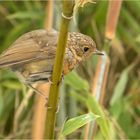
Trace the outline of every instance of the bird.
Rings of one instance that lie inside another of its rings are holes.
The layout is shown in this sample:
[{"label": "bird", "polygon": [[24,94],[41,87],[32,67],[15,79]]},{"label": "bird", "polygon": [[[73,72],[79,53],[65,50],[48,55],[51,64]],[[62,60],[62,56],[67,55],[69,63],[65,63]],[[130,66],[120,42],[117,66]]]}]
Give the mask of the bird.
[{"label": "bird", "polygon": [[[51,79],[55,58],[56,52],[59,33],[58,31],[54,30],[39,29],[37,30],[31,31],[26,33],[22,35],[6,50],[0,55],[0,68],[9,68],[14,72],[16,73],[19,78],[21,82],[33,88],[31,85],[38,82],[47,82],[51,81]],[[93,39],[90,37],[81,33],[75,32],[68,32],[68,36],[66,45],[66,49],[64,59],[63,70],[62,74],[65,75],[67,74],[80,64],[82,62],[92,55],[92,54],[103,55],[103,53],[102,52],[97,50],[96,45]]]}]

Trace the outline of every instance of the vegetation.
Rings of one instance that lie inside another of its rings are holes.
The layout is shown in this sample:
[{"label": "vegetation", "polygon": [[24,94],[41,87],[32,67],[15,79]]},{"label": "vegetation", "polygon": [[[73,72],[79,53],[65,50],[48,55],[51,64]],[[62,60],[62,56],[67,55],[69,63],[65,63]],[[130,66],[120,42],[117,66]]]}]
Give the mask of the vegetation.
[{"label": "vegetation", "polygon": [[[106,21],[109,1],[98,1],[96,4],[88,3],[78,9],[75,15],[75,21],[71,23],[70,30],[73,31],[78,31],[92,37],[96,42],[99,50],[106,50],[106,46],[111,46],[109,56],[110,66],[108,74],[108,79],[104,80],[107,85],[103,90],[104,95],[102,94],[94,93],[97,79],[95,79],[98,70],[100,72],[99,62],[102,62],[99,56],[93,56],[87,61],[80,66],[65,77],[61,87],[59,112],[57,116],[56,134],[56,138],[79,139],[103,139],[140,139],[140,93],[140,68],[139,70],[140,62],[140,28],[139,24],[140,20],[140,1],[123,1],[118,22],[117,21],[116,35],[114,39],[107,44],[105,43]],[[31,138],[33,134],[32,127],[35,123],[34,120],[38,95],[34,94],[26,87],[20,83],[14,73],[6,69],[0,69],[0,138],[5,139],[11,138],[20,139]],[[7,48],[21,35],[26,32],[44,27],[46,15],[49,14],[45,12],[48,2],[44,1],[1,1],[0,4],[0,47],[0,52],[4,51]],[[58,1],[54,2],[55,15],[53,27],[59,31],[61,10],[62,3]],[[99,96],[103,100],[97,100]]]}]

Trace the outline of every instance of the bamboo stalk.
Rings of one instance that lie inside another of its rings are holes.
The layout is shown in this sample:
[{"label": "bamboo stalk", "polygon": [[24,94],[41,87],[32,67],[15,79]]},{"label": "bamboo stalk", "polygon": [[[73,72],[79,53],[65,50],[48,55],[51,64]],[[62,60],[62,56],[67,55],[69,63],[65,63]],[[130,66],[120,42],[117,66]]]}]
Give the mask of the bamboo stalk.
[{"label": "bamboo stalk", "polygon": [[110,40],[112,40],[114,38],[116,30],[116,28],[118,21],[120,11],[122,2],[122,0],[109,0],[109,4],[107,16],[106,25],[105,37]]},{"label": "bamboo stalk", "polygon": [[107,13],[106,27],[105,32],[105,38],[104,47],[103,47],[107,54],[109,54],[111,45],[110,44],[112,40],[115,36],[116,30],[117,25],[120,12],[122,3],[122,0],[109,0],[109,5]]},{"label": "bamboo stalk", "polygon": [[48,104],[46,120],[45,138],[48,139],[53,139],[54,137],[54,131],[56,118],[56,114],[58,102],[59,96],[59,91],[62,75],[62,73],[63,65],[59,65],[62,64],[63,64],[65,51],[67,39],[68,32],[68,28],[70,20],[70,18],[65,18],[67,17],[71,17],[73,13],[74,2],[73,0],[69,1],[65,0],[63,2],[63,14],[60,28],[60,32],[59,35],[57,48],[56,53],[55,62],[53,70],[52,79],[52,83],[50,89]]},{"label": "bamboo stalk", "polygon": [[[110,61],[107,55],[105,53],[105,55],[100,57],[98,62],[95,75],[93,79],[92,91],[92,95],[95,96],[95,97],[100,104],[103,105],[103,103],[105,95],[105,90],[107,83],[107,79],[109,71]],[[93,139],[93,138],[96,133],[97,128],[97,124],[95,122],[93,123],[94,122],[90,123],[86,126],[86,131],[84,139],[86,140],[87,139]],[[93,129],[92,130],[92,131],[89,130]]]},{"label": "bamboo stalk", "polygon": [[[92,91],[93,96],[95,96],[97,100],[100,104],[103,104],[104,97],[106,92],[105,88],[107,84],[107,79],[109,71],[110,61],[110,60],[107,55],[99,59],[98,65],[97,66],[96,73],[94,79]],[[118,21],[118,19],[121,7],[122,1],[123,0],[109,0],[109,5],[107,13],[106,27],[105,34],[105,38],[104,47],[103,47],[106,52],[106,54],[109,54],[110,50],[110,42],[115,36],[116,29]],[[93,139],[94,135],[96,132],[97,128],[96,123],[92,124],[88,124],[86,128],[85,139]],[[89,130],[91,129],[94,128],[93,131],[92,135]],[[94,124],[94,127],[93,126]]]},{"label": "bamboo stalk", "polygon": [[[106,92],[106,90],[105,88],[107,84],[107,79],[109,72],[110,60],[107,55],[110,51],[110,44],[111,40],[115,37],[116,27],[117,27],[118,19],[121,7],[122,1],[123,0],[109,0],[109,5],[107,15],[106,26],[105,35],[104,50],[106,51],[106,55],[101,58],[100,59],[97,66],[96,73],[94,79],[92,91],[93,96],[95,96],[97,100],[100,104],[103,104],[104,97]],[[92,129],[94,124],[94,127],[93,131],[92,136],[89,133],[90,128],[91,128],[89,124],[88,126],[87,124],[86,136],[85,134],[85,139],[89,138],[90,135],[90,139],[94,139],[94,134],[96,133],[97,127],[95,123],[93,124],[91,125],[92,127]]]},{"label": "bamboo stalk", "polygon": [[46,16],[45,23],[44,27],[49,30],[50,29],[52,29],[53,25],[53,20],[54,6],[54,1],[53,0],[49,0],[46,7]]},{"label": "bamboo stalk", "polygon": [[103,100],[105,95],[105,91],[107,83],[107,79],[109,71],[110,64],[110,60],[109,58],[105,53],[105,56],[100,57],[96,70],[96,71],[93,83],[92,92],[93,96],[95,96],[99,102],[99,103],[103,105]]},{"label": "bamboo stalk", "polygon": [[[105,55],[99,58],[98,64],[96,70],[95,76],[93,82],[92,91],[92,95],[96,97],[96,99],[99,103],[99,104],[103,106],[104,105],[104,101],[106,92],[107,81],[108,77],[110,64],[110,60],[108,56],[107,55],[106,53]],[[95,121],[92,133],[92,139],[94,139],[95,135],[97,132],[98,127],[96,122]]]},{"label": "bamboo stalk", "polygon": [[[47,113],[46,108],[45,106],[46,102],[41,96],[36,96],[36,99],[34,109],[34,115],[32,125],[32,139],[35,140],[43,139],[45,126],[44,123],[45,125],[46,113]],[[50,85],[49,83],[45,83],[43,84],[38,84],[37,87],[38,90],[46,95],[47,98],[49,95],[49,89]]]}]

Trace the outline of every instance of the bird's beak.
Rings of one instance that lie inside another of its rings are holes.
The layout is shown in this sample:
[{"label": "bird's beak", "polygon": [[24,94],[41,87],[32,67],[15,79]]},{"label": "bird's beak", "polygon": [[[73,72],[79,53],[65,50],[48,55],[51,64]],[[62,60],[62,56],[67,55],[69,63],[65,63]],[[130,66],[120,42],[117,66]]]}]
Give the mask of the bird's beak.
[{"label": "bird's beak", "polygon": [[98,50],[95,50],[93,53],[97,55],[104,55],[104,53]]}]

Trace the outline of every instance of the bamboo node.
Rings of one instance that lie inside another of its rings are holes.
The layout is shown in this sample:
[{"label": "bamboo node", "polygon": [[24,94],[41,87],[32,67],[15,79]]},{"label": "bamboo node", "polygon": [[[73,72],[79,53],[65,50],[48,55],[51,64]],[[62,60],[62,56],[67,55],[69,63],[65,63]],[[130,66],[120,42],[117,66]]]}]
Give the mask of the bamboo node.
[{"label": "bamboo node", "polygon": [[65,15],[64,15],[63,11],[61,14],[63,18],[70,20],[73,18],[73,15],[69,17]]}]

